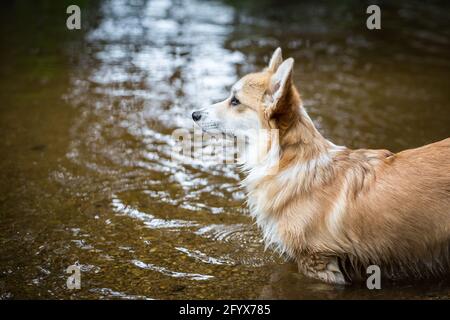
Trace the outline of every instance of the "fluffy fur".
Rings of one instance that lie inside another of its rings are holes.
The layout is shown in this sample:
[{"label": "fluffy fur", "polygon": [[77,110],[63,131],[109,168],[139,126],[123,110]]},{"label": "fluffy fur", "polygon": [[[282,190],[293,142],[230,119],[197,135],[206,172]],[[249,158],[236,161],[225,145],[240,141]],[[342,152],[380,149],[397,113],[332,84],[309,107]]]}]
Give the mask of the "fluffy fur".
[{"label": "fluffy fur", "polygon": [[[245,76],[235,85],[228,99],[196,112],[202,116],[197,122],[204,130],[212,132],[225,132],[245,136],[249,142],[248,150],[253,157],[251,162],[243,165],[248,174],[243,183],[248,192],[248,202],[251,213],[262,230],[266,244],[273,247],[297,261],[300,271],[308,276],[328,282],[342,284],[365,278],[366,267],[372,264],[379,265],[385,277],[393,279],[420,278],[442,275],[449,272],[450,260],[450,139],[394,154],[387,150],[351,149],[334,145],[319,133],[303,107],[300,97],[292,81],[293,58],[283,61],[278,47],[264,71]],[[270,135],[266,137],[268,148],[255,147],[257,138],[254,131],[275,129],[278,134],[277,140]]]}]

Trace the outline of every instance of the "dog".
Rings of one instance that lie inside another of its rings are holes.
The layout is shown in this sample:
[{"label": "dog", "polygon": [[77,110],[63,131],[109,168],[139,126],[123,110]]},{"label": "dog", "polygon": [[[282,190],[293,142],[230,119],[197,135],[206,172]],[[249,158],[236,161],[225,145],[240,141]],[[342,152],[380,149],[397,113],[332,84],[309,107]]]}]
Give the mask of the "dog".
[{"label": "dog", "polygon": [[[247,176],[242,183],[246,190],[250,212],[263,232],[265,244],[296,261],[300,272],[310,277],[334,284],[348,284],[365,278],[367,267],[371,265],[379,266],[383,277],[395,280],[413,278],[420,279],[443,276],[449,272],[450,260],[450,138],[418,148],[395,153],[385,150],[358,149],[354,150],[333,144],[321,135],[308,115],[293,81],[293,57],[283,61],[281,49],[277,47],[264,71],[247,74],[232,87],[230,96],[225,100],[193,112],[192,119],[206,132],[238,136],[244,134],[252,162],[242,164]],[[260,148],[255,133],[262,130],[277,130],[277,138],[266,136],[267,148]]]}]

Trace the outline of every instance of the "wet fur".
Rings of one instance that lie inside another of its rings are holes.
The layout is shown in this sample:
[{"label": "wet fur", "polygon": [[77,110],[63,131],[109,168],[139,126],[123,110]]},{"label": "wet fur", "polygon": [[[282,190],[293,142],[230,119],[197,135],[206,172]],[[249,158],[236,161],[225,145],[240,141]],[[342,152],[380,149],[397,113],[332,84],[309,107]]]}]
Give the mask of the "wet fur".
[{"label": "wet fur", "polygon": [[279,139],[271,141],[269,151],[261,152],[257,163],[243,166],[248,175],[242,183],[248,191],[248,202],[251,213],[262,230],[266,244],[285,254],[298,262],[299,270],[308,276],[328,282],[341,284],[366,278],[366,267],[372,264],[379,265],[385,277],[395,279],[435,277],[450,273],[450,139],[393,154],[389,150],[351,149],[335,145],[324,138],[317,130],[305,110],[292,79],[292,60],[282,66],[291,69],[275,77],[282,65],[281,52],[279,48],[274,54],[267,69],[262,72],[248,75],[241,79],[234,93],[242,103],[241,109],[230,108],[227,101],[212,106],[217,114],[214,121],[221,122],[221,114],[228,119],[248,116],[248,123],[256,113],[259,123],[255,126],[265,129],[278,129]]}]

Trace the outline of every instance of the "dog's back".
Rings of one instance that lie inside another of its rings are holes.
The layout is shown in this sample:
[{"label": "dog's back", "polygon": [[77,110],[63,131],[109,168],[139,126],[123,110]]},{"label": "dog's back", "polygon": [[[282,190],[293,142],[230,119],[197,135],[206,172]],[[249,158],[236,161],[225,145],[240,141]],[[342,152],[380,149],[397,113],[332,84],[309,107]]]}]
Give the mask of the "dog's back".
[{"label": "dog's back", "polygon": [[450,272],[450,138],[420,148],[407,150],[385,158],[375,169],[374,179],[365,182],[366,186],[360,189],[360,194],[354,190],[349,191],[349,206],[343,220],[342,237],[344,246],[348,246],[346,252],[356,253],[343,255],[347,273],[357,275],[363,268],[359,267],[378,263],[387,276],[394,278],[415,277],[425,277]]}]

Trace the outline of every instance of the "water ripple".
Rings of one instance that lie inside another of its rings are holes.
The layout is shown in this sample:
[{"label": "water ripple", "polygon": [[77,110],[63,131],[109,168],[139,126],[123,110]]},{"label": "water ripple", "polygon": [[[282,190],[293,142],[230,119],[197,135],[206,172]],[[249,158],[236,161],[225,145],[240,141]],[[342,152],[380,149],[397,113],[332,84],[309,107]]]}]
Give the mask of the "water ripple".
[{"label": "water ripple", "polygon": [[207,280],[213,278],[213,276],[209,275],[198,274],[194,273],[190,273],[178,272],[167,269],[167,268],[148,263],[145,263],[139,260],[132,260],[131,263],[136,266],[142,269],[150,270],[158,272],[171,277],[178,278],[185,278],[191,280]]},{"label": "water ripple", "polygon": [[175,249],[186,254],[188,256],[204,263],[210,264],[223,265],[231,265],[235,264],[232,259],[226,258],[217,258],[211,257],[204,253],[198,250],[190,250],[186,248],[180,247],[175,247]]},{"label": "water ripple", "polygon": [[142,221],[147,227],[152,229],[165,228],[183,228],[197,226],[198,224],[194,222],[190,221],[180,220],[174,219],[172,220],[155,218],[153,215],[140,211],[132,207],[126,205],[119,199],[116,196],[112,201],[113,210],[120,214],[128,216]]}]

